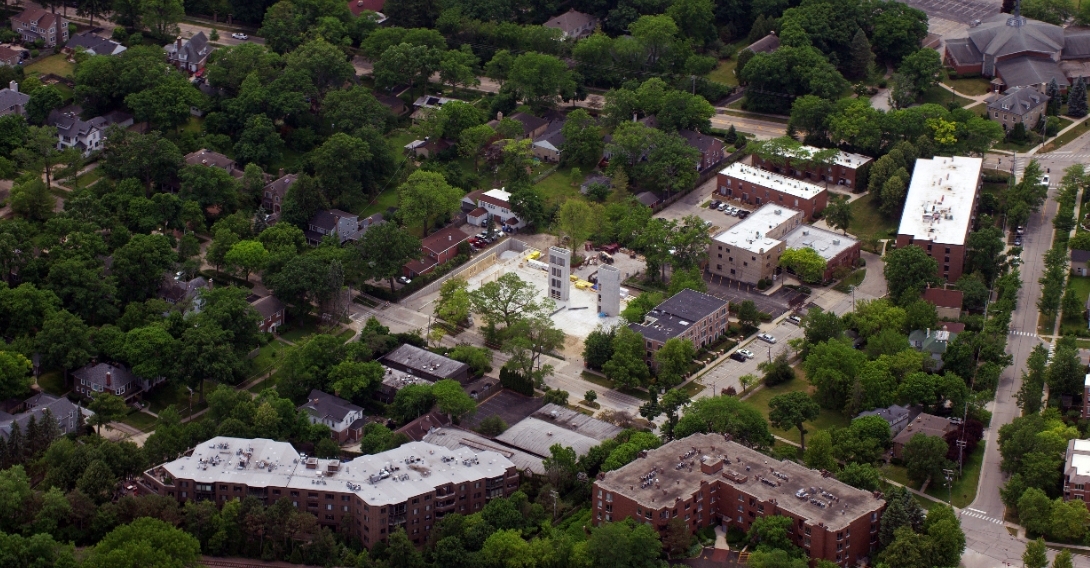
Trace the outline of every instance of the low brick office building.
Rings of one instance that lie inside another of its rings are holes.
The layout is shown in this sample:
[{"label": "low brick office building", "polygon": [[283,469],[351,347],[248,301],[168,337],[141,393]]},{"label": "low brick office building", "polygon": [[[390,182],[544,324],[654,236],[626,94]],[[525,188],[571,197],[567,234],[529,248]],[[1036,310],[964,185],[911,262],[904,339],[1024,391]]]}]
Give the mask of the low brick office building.
[{"label": "low brick office building", "polygon": [[717,178],[718,194],[756,206],[772,204],[801,211],[807,220],[825,209],[828,203],[828,192],[824,187],[777,173],[735,162],[720,171]]},{"label": "low brick office building", "polygon": [[631,518],[650,524],[663,533],[672,518],[683,518],[691,531],[722,524],[748,531],[755,519],[768,515],[781,515],[793,520],[788,536],[814,560],[824,559],[842,566],[856,565],[877,550],[879,521],[886,504],[877,494],[860,490],[790,461],[779,461],[727,439],[721,434],[695,434],[641,454],[635,461],[618,470],[599,474],[592,491],[593,523],[598,524]]},{"label": "low brick office building", "polygon": [[968,234],[972,230],[979,190],[982,186],[982,170],[983,162],[981,158],[954,156],[917,160],[908,190],[896,240],[897,249],[912,245],[919,246],[938,262],[940,276],[948,282],[956,282],[962,275]]},{"label": "low brick office building", "polygon": [[763,279],[771,279],[777,272],[781,255],[787,246],[783,239],[788,233],[803,225],[803,212],[771,204],[760,208],[744,220],[730,228],[714,236],[709,244],[707,269],[713,274],[749,284],[756,284]]},{"label": "low brick office building", "polygon": [[804,180],[837,184],[853,189],[857,188],[865,175],[866,170],[873,161],[870,157],[860,154],[838,151],[829,163],[814,163],[807,159],[823,149],[804,145],[800,150],[803,156],[784,156],[778,161],[766,160],[755,154],[752,155],[752,165],[761,169]]},{"label": "low brick office building", "polygon": [[346,461],[313,458],[297,452],[290,444],[261,438],[247,439],[219,436],[199,445],[180,458],[145,471],[139,482],[150,492],[182,501],[209,500],[220,506],[231,500],[252,496],[269,505],[285,497],[297,508],[315,515],[320,524],[337,530],[346,515],[353,534],[367,549],[384,540],[393,531],[402,527],[414,544],[424,544],[435,524],[449,513],[470,514],[480,511],[489,500],[516,492],[520,478],[513,463],[498,453],[465,448],[451,449],[422,442],[411,442],[391,450]]},{"label": "low brick office building", "polygon": [[819,254],[826,262],[826,268],[823,274],[823,281],[829,281],[833,279],[833,274],[840,268],[853,268],[859,260],[861,251],[861,243],[852,237],[810,225],[802,225],[794,229],[783,237],[786,249],[810,248]]}]

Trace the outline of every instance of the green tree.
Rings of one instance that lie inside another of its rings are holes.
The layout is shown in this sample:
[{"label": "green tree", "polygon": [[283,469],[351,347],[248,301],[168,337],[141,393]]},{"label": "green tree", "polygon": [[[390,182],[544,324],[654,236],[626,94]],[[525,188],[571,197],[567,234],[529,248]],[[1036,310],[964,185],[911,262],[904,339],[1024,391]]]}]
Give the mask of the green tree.
[{"label": "green tree", "polygon": [[1075,81],[1068,94],[1068,115],[1072,117],[1082,117],[1087,115],[1088,106],[1087,103],[1087,90],[1085,80],[1079,76]]},{"label": "green tree", "polygon": [[479,84],[476,74],[479,61],[467,44],[463,45],[461,50],[450,50],[443,54],[438,64],[440,77],[443,83],[448,84],[453,88],[462,85],[467,87]]},{"label": "green tree", "polygon": [[584,342],[583,358],[586,365],[591,369],[600,370],[605,363],[612,357],[613,351],[613,347],[612,343],[616,333],[616,327],[605,327],[600,325],[588,335]]},{"label": "green tree", "polygon": [[1052,563],[1052,568],[1073,568],[1073,558],[1071,552],[1068,550],[1064,549],[1057,554]]},{"label": "green tree", "polygon": [[462,191],[450,186],[442,174],[419,170],[410,175],[404,184],[397,188],[401,218],[409,223],[419,223],[423,224],[424,236],[427,234],[435,218],[453,214],[459,209],[462,195]]},{"label": "green tree", "polygon": [[588,166],[595,164],[601,159],[604,146],[600,128],[595,120],[583,109],[577,109],[569,113],[562,129],[564,140],[561,149],[561,161],[565,164]]},{"label": "green tree", "polygon": [[561,237],[568,237],[568,246],[573,253],[581,247],[588,237],[600,227],[600,207],[588,203],[582,200],[567,200],[561,205],[556,214],[555,223]]},{"label": "green tree", "polygon": [[918,298],[927,284],[938,284],[938,263],[921,248],[917,246],[912,245],[896,249],[886,255],[884,273],[888,284],[890,296],[897,304],[904,305]]},{"label": "green tree", "polygon": [[666,341],[653,356],[658,368],[658,384],[662,387],[669,388],[681,383],[686,375],[696,353],[696,349],[690,339],[672,338]]},{"label": "green tree", "polygon": [[26,393],[32,383],[29,376],[32,366],[30,360],[19,353],[11,351],[0,351],[0,395],[6,399],[18,397]]},{"label": "green tree", "polygon": [[1025,551],[1022,557],[1025,568],[1048,568],[1048,559],[1046,553],[1046,547],[1043,539],[1039,538],[1035,540],[1027,542]]},{"label": "green tree", "polygon": [[649,525],[635,522],[631,517],[623,521],[602,524],[593,529],[586,543],[585,553],[592,566],[599,568],[654,568],[658,565],[662,547],[658,533]]},{"label": "green tree", "polygon": [[31,94],[25,108],[27,120],[31,123],[36,125],[40,125],[44,124],[50,112],[63,106],[64,100],[63,96],[58,89],[50,85],[46,85],[35,89]]},{"label": "green tree", "polygon": [[822,281],[827,264],[824,258],[814,249],[807,247],[801,248],[789,248],[783,251],[780,260],[780,265],[795,273],[803,281],[809,283],[817,283]]},{"label": "green tree", "polygon": [[739,323],[743,326],[756,327],[760,324],[760,313],[755,303],[751,300],[744,300],[738,307],[737,315]]},{"label": "green tree", "polygon": [[124,399],[111,393],[103,392],[96,394],[88,405],[88,409],[95,413],[89,420],[90,423],[98,427],[98,433],[101,434],[101,426],[117,420],[129,411]]},{"label": "green tree", "polygon": [[390,416],[402,424],[406,423],[428,412],[435,403],[435,397],[432,393],[431,386],[419,385],[408,385],[398,391],[390,408]]},{"label": "green tree", "polygon": [[460,155],[473,158],[475,171],[479,171],[479,160],[481,152],[486,145],[496,136],[495,130],[490,126],[483,124],[463,129],[460,134],[458,147]]},{"label": "green tree", "polygon": [[840,229],[846,236],[846,229],[850,226],[853,219],[853,213],[850,204],[847,199],[831,199],[823,214],[826,221],[832,229]]},{"label": "green tree", "polygon": [[1052,538],[1067,542],[1080,542],[1086,532],[1086,526],[1090,518],[1090,514],[1085,505],[1077,500],[1066,502],[1061,498],[1057,498],[1052,505],[1047,534]]},{"label": "green tree", "polygon": [[435,398],[440,411],[448,415],[451,419],[460,418],[475,411],[476,403],[462,388],[458,382],[453,380],[442,380],[435,383],[432,387],[432,394]]},{"label": "green tree", "polygon": [[510,272],[501,276],[496,280],[485,284],[469,294],[474,312],[483,316],[487,325],[494,330],[499,325],[509,328],[529,314],[539,311],[538,291],[532,283],[522,280],[516,273]]},{"label": "green tree", "polygon": [[802,551],[792,542],[791,535],[793,527],[793,520],[789,517],[779,515],[761,516],[753,521],[747,535],[748,540],[760,551],[765,552],[779,550],[789,553],[789,555],[799,557],[803,555]]},{"label": "green tree", "polygon": [[462,278],[454,277],[442,283],[438,300],[435,305],[435,315],[442,319],[453,324],[460,324],[466,322],[472,307],[468,290],[468,283]]},{"label": "green tree", "polygon": [[185,15],[184,7],[182,0],[144,0],[142,4],[142,22],[160,38],[169,38],[179,35],[178,24]]},{"label": "green tree", "polygon": [[[872,465],[867,463],[855,463],[853,462],[846,465],[837,476],[840,481],[857,488],[870,491],[875,491],[880,489],[883,479],[879,470]],[[815,441],[812,439],[811,444]]]},{"label": "green tree", "polygon": [[613,341],[613,353],[609,360],[602,367],[604,374],[619,385],[631,387],[639,387],[648,380],[650,373],[644,358],[644,339],[640,334],[626,327],[622,326],[617,328]]},{"label": "green tree", "polygon": [[866,78],[875,59],[870,43],[864,31],[860,28],[855,33],[852,39],[850,49],[851,56],[848,64],[847,73],[848,77],[857,80]]},{"label": "green tree", "polygon": [[902,60],[899,71],[911,80],[917,92],[922,93],[932,87],[938,81],[942,66],[941,58],[935,49],[922,48],[907,56]]},{"label": "green tree", "polygon": [[768,428],[768,423],[762,414],[749,404],[729,396],[715,396],[698,399],[687,408],[685,414],[679,421],[673,432],[674,438],[683,438],[696,432],[713,433],[725,433],[758,447],[766,447],[771,445],[774,439]]},{"label": "green tree", "polygon": [[400,274],[405,263],[422,257],[421,241],[413,235],[403,230],[394,223],[388,222],[370,227],[358,241],[357,248],[363,268],[363,273],[370,278],[388,280],[391,292],[394,293],[394,278]]},{"label": "green tree", "polygon": [[91,551],[83,565],[92,568],[138,568],[158,566],[192,567],[199,566],[201,549],[199,541],[190,534],[166,522],[148,517],[141,517],[129,524],[120,526],[109,532]]},{"label": "green tree", "polygon": [[273,122],[263,114],[258,114],[247,119],[246,124],[234,148],[238,160],[243,163],[255,162],[268,170],[280,157],[284,146],[283,141],[280,137]]},{"label": "green tree", "polygon": [[684,37],[690,38],[700,45],[716,38],[714,10],[714,6],[712,0],[681,0],[671,3],[667,13],[674,21],[680,34]]},{"label": "green tree", "polygon": [[946,456],[948,448],[945,440],[936,436],[929,436],[918,432],[904,445],[902,458],[907,465],[909,478],[917,483],[921,484],[929,479],[937,483],[942,477],[942,469],[947,465]]},{"label": "green tree", "polygon": [[13,186],[10,193],[12,210],[22,218],[34,221],[44,221],[51,216],[56,205],[56,198],[51,194],[46,185],[39,179],[30,179]]},{"label": "green tree", "polygon": [[516,94],[517,98],[534,108],[540,110],[554,106],[557,99],[569,99],[575,94],[576,84],[571,72],[563,61],[555,56],[532,52],[527,52],[516,57],[510,67],[504,89],[509,89]]},{"label": "green tree", "polygon": [[815,420],[820,412],[820,407],[805,392],[797,391],[774,396],[769,402],[769,421],[775,427],[783,429],[792,428],[798,428],[800,436],[800,445],[805,452],[805,438],[806,430],[803,422]]},{"label": "green tree", "polygon": [[[129,94],[124,100],[126,105],[132,110],[136,120],[148,122],[151,127],[164,131],[178,127],[187,121],[191,115],[191,109],[205,107],[203,94],[181,74],[171,74],[153,88]],[[161,0],[149,0],[156,3]]]},{"label": "green tree", "polygon": [[[91,358],[95,352],[90,339],[90,329],[80,318],[65,310],[59,310],[47,316],[40,331],[35,338],[37,349],[42,356],[42,362],[47,365],[62,367],[67,382],[69,371],[84,366]],[[0,352],[0,360],[7,356],[12,354]],[[3,380],[3,384],[9,384],[9,380]],[[0,363],[0,368],[8,365]]]},{"label": "green tree", "polygon": [[248,277],[251,272],[255,272],[263,268],[268,258],[268,253],[260,241],[254,240],[240,241],[232,246],[225,255],[224,259],[227,264],[243,272],[245,280],[248,282]]},{"label": "green tree", "polygon": [[809,447],[804,451],[804,462],[806,466],[812,469],[832,471],[836,471],[838,463],[833,455],[832,444],[832,436],[828,430],[817,430],[811,438]]},{"label": "green tree", "polygon": [[388,47],[375,62],[373,75],[377,86],[381,88],[387,88],[400,84],[408,84],[412,93],[415,89],[417,84],[425,84],[430,76],[439,69],[441,58],[441,52],[437,49],[422,45],[413,45],[405,43]]}]

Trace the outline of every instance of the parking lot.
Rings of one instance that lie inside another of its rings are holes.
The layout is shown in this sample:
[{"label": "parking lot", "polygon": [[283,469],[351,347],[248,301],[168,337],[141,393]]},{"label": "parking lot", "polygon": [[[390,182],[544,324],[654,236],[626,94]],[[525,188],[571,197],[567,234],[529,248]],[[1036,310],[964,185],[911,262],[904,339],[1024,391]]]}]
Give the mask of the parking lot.
[{"label": "parking lot", "polygon": [[754,353],[755,357],[743,362],[727,359],[700,377],[699,381],[708,387],[701,392],[700,396],[710,396],[714,393],[731,386],[739,393],[743,392],[738,378],[746,374],[763,375],[758,366],[763,362],[776,357],[781,353],[790,353],[789,340],[803,335],[803,330],[798,326],[785,320],[768,332],[777,339],[775,345],[755,338],[739,346],[739,349],[748,349]]},{"label": "parking lot", "polygon": [[1001,2],[993,0],[906,0],[906,4],[923,11],[932,17],[936,17],[965,24],[969,24],[976,20],[982,20],[1000,12]]}]

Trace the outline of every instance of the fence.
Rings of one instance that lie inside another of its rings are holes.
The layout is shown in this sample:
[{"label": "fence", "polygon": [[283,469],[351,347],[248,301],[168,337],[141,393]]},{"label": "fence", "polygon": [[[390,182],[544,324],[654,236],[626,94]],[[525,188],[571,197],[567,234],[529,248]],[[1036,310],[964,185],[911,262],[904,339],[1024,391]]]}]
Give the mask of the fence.
[{"label": "fence", "polygon": [[424,297],[437,292],[445,281],[456,276],[462,277],[467,279],[481,272],[494,265],[498,260],[500,254],[509,251],[515,251],[521,253],[533,247],[520,240],[508,237],[495,244],[484,254],[430,283],[411,295],[398,302],[408,306]]}]

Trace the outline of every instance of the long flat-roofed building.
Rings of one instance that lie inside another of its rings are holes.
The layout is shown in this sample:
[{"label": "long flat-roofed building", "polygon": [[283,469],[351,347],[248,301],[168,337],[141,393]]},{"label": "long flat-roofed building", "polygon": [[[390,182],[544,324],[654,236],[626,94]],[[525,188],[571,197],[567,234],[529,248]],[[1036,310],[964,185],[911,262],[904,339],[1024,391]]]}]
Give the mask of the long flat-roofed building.
[{"label": "long flat-roofed building", "polygon": [[836,150],[831,160],[821,163],[812,160],[812,156],[824,150],[810,146],[802,146],[798,152],[785,153],[780,160],[766,160],[755,154],[752,155],[752,165],[762,169],[790,176],[798,179],[837,184],[853,189],[857,187],[867,165],[874,161],[869,156]]},{"label": "long flat-roofed building", "polygon": [[962,276],[967,238],[973,224],[979,191],[981,187],[983,162],[981,158],[955,156],[917,159],[908,191],[896,240],[897,248],[913,245],[919,246],[938,262],[940,276],[949,282],[954,282]]},{"label": "long flat-roofed building", "polygon": [[802,225],[792,230],[783,237],[786,249],[810,248],[819,254],[826,262],[826,267],[823,277],[824,282],[833,279],[833,273],[840,267],[854,267],[860,256],[861,243],[854,238],[821,228],[809,225]]},{"label": "long flat-roofed building", "polygon": [[469,368],[466,364],[409,344],[403,344],[381,358],[381,362],[386,366],[433,382],[446,379],[456,380],[463,384],[468,383],[470,378]]},{"label": "long flat-roofed building", "polygon": [[315,515],[320,524],[336,528],[341,526],[342,517],[351,516],[349,523],[364,546],[369,548],[382,541],[395,529],[404,528],[410,540],[417,544],[425,542],[433,526],[448,513],[471,514],[481,510],[489,500],[509,495],[517,489],[519,480],[515,465],[505,457],[492,451],[475,452],[468,448],[452,449],[422,442],[411,442],[389,451],[359,457],[347,462],[311,457],[296,451],[290,444],[261,438],[245,439],[220,436],[201,444],[182,457],[143,472],[141,483],[154,493],[174,498],[181,502],[192,500],[210,500],[221,506],[228,501],[253,496],[269,504],[286,497],[297,508]]},{"label": "long flat-roofed building", "polygon": [[780,257],[787,246],[782,240],[788,232],[803,224],[803,212],[777,205],[770,204],[762,207],[741,222],[713,237],[709,245],[708,268],[711,273],[745,283],[756,284],[763,279],[771,279],[778,268]]},{"label": "long flat-roofed building", "polygon": [[711,344],[718,337],[726,332],[728,324],[728,302],[717,297],[688,289],[684,289],[649,311],[643,322],[629,324],[629,328],[644,336],[647,361],[653,361],[653,354],[669,340],[676,337],[690,340],[697,348]]},{"label": "long flat-roofed building", "polygon": [[620,469],[600,474],[595,482],[592,495],[595,524],[622,520],[628,517],[650,524],[663,533],[672,518],[683,518],[692,533],[704,527],[722,524],[748,531],[756,518],[772,515],[786,516],[793,521],[787,536],[813,559],[823,559],[844,566],[856,564],[876,551],[879,521],[886,504],[877,494],[857,489],[824,474],[790,461],[779,461],[716,434],[695,434],[641,454],[639,458]]},{"label": "long flat-roofed building", "polygon": [[717,182],[719,193],[729,198],[756,205],[773,204],[801,211],[807,220],[825,209],[828,203],[828,191],[819,185],[755,167],[736,162],[719,171]]}]

